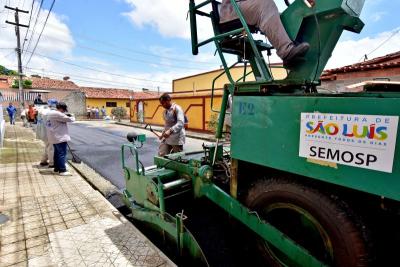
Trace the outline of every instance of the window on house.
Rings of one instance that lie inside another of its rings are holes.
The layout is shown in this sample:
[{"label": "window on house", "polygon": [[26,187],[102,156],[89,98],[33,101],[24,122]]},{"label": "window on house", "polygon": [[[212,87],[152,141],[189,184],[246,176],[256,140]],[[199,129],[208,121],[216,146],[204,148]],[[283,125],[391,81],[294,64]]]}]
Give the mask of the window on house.
[{"label": "window on house", "polygon": [[129,108],[130,108],[130,102],[126,102],[126,107]]},{"label": "window on house", "polygon": [[106,107],[117,107],[117,102],[106,102]]}]

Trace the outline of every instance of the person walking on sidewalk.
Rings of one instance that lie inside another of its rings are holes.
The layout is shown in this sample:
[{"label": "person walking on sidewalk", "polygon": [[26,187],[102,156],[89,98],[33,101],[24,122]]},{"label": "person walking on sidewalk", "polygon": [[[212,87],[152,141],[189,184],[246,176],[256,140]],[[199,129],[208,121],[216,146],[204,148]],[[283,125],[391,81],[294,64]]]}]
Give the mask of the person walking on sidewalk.
[{"label": "person walking on sidewalk", "polygon": [[17,110],[10,101],[8,108],[7,106],[7,109],[6,109],[10,119],[10,123],[11,125],[15,125],[15,118]]},{"label": "person walking on sidewalk", "polygon": [[23,123],[23,127],[28,127],[27,118],[27,108],[26,110],[24,106],[22,106],[21,113],[21,115],[20,116]]},{"label": "person walking on sidewalk", "polygon": [[66,168],[67,142],[71,140],[70,136],[69,136],[67,123],[76,121],[72,115],[67,113],[67,105],[63,102],[59,102],[56,106],[56,110],[52,110],[48,113],[46,125],[48,140],[50,144],[53,144],[54,150],[54,172],[58,172],[61,176],[65,176],[70,175]]},{"label": "person walking on sidewalk", "polygon": [[30,104],[28,109],[27,116],[30,128],[32,125],[32,124],[36,123],[36,117],[37,113],[35,112],[38,112],[34,109],[34,105]]},{"label": "person walking on sidewalk", "polygon": [[42,94],[38,94],[36,98],[34,100],[34,105],[42,105],[47,104],[42,100],[41,95]]},{"label": "person walking on sidewalk", "polygon": [[183,151],[183,146],[185,142],[185,131],[184,126],[185,116],[183,111],[181,107],[175,103],[172,104],[170,94],[165,93],[160,96],[159,100],[161,104],[165,110],[163,113],[163,118],[165,122],[164,130],[160,137],[161,143],[159,149],[158,156],[164,156],[171,153],[174,153]]},{"label": "person walking on sidewalk", "polygon": [[46,127],[48,118],[48,113],[52,110],[56,110],[56,108],[57,100],[53,99],[49,99],[51,100],[48,100],[48,106],[45,106],[39,110],[36,130],[36,138],[41,140],[45,143],[44,151],[40,164],[40,166],[48,166],[48,168],[54,168],[54,151],[53,144],[50,144],[48,140],[47,131]]}]

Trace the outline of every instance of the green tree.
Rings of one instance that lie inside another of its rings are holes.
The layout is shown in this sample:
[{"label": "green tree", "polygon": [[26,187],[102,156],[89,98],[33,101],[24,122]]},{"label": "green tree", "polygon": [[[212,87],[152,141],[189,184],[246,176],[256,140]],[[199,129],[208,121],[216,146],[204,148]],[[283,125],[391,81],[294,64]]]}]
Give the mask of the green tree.
[{"label": "green tree", "polygon": [[214,133],[215,133],[218,127],[219,115],[220,114],[213,113],[210,118],[210,122],[209,120],[207,127],[208,125],[208,130],[209,130]]},{"label": "green tree", "polygon": [[127,113],[126,109],[122,107],[114,107],[113,109],[112,107],[111,114],[116,117],[119,122],[120,122],[122,118],[126,117]]},{"label": "green tree", "polygon": [[0,74],[2,75],[13,76],[19,74],[16,71],[7,69],[7,68],[1,65],[0,66]]},{"label": "green tree", "polygon": [[[32,88],[32,81],[30,80],[23,80],[23,87],[24,89],[28,89]],[[16,79],[13,81],[12,88],[19,88],[19,83],[18,79]]]}]

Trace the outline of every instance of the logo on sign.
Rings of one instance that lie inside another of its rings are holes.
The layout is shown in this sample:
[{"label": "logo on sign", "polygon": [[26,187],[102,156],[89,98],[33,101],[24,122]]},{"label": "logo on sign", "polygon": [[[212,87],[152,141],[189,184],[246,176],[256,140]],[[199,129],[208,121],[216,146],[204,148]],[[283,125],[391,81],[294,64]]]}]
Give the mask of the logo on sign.
[{"label": "logo on sign", "polygon": [[392,172],[395,145],[397,132],[398,116],[383,116],[361,115],[337,114],[305,113],[301,113],[301,126],[299,155],[302,157],[311,158],[353,166],[372,169],[387,172]]}]

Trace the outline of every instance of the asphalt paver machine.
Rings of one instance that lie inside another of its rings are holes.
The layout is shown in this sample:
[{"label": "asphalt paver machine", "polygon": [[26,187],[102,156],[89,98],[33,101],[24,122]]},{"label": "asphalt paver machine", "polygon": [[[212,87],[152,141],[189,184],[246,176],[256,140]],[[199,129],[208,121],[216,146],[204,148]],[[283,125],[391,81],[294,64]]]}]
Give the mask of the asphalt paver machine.
[{"label": "asphalt paver machine", "polygon": [[[376,250],[373,230],[377,220],[385,228],[394,223],[390,216],[398,217],[400,196],[400,157],[398,121],[400,113],[400,91],[398,87],[367,87],[359,92],[343,93],[318,93],[319,78],[344,30],[359,33],[365,25],[359,18],[365,0],[316,0],[310,3],[305,0],[285,1],[288,6],[280,16],[291,40],[310,43],[310,50],[286,71],[286,77],[279,80],[273,78],[272,65],[266,63],[264,56],[270,54],[274,47],[263,41],[255,40],[252,34],[261,32],[254,25],[247,25],[236,0],[230,1],[239,19],[225,23],[219,23],[219,1],[209,0],[199,3],[189,0],[189,10],[193,54],[197,55],[201,46],[214,42],[225,71],[212,82],[213,92],[216,81],[225,74],[229,81],[224,87],[215,144],[205,145],[201,152],[179,153],[154,158],[154,166],[142,166],[138,150],[146,140],[144,135],[129,135],[130,143],[122,147],[123,166],[126,182],[124,201],[131,210],[134,219],[150,224],[176,243],[179,253],[194,256],[207,263],[200,247],[185,226],[185,215],[183,211],[170,216],[169,201],[184,195],[192,199],[207,198],[244,226],[253,234],[252,239],[266,266],[370,266],[376,259]],[[199,43],[197,35],[197,16],[210,18],[215,35]],[[223,126],[229,94],[233,98],[231,141],[227,146],[223,138]],[[245,67],[241,78],[234,80],[230,69],[239,64]],[[227,54],[237,56],[237,62],[229,67],[225,58]],[[134,160],[126,161],[126,153],[132,153]],[[399,231],[388,236],[395,238]]]}]

